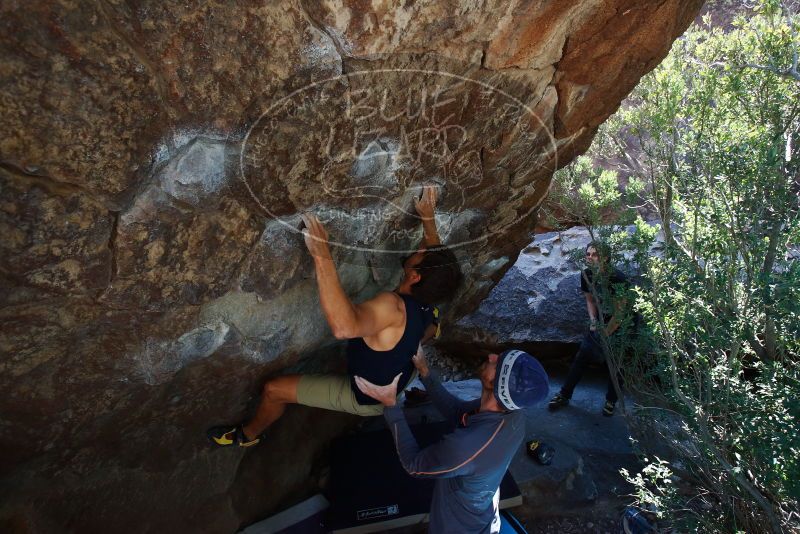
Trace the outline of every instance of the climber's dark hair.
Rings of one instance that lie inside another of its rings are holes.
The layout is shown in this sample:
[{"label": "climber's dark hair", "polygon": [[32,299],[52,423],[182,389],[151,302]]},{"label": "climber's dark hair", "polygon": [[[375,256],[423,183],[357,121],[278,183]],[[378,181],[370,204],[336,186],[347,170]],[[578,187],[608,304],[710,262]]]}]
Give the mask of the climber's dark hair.
[{"label": "climber's dark hair", "polygon": [[458,261],[454,253],[448,248],[442,245],[427,248],[421,261],[415,268],[419,272],[421,279],[410,287],[411,294],[416,300],[424,304],[439,304],[451,300],[459,287],[463,277]]}]

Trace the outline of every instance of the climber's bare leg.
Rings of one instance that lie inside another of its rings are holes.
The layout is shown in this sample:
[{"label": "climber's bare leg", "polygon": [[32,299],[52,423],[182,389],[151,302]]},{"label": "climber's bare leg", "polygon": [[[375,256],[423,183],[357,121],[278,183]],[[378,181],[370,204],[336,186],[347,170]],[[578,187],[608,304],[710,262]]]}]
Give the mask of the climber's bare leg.
[{"label": "climber's bare leg", "polygon": [[301,375],[285,375],[267,381],[263,388],[261,402],[253,419],[242,427],[245,435],[249,440],[257,437],[282,415],[287,404],[297,403],[297,389]]}]

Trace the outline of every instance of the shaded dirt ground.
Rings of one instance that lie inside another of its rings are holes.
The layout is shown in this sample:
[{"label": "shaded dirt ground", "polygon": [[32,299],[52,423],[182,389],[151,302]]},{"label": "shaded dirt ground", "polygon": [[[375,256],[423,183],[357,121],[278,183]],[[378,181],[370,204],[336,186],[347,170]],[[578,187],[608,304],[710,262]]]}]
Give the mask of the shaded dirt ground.
[{"label": "shaded dirt ground", "polygon": [[[595,498],[589,501],[579,492],[570,492],[550,502],[546,495],[541,497],[527,495],[524,505],[510,510],[523,524],[529,534],[569,534],[573,533],[612,534],[622,533],[621,518],[624,507],[631,502],[629,487],[619,473],[621,466],[636,473],[638,466],[629,442],[629,434],[623,418],[618,412],[612,419],[600,415],[605,394],[606,378],[599,367],[590,370],[575,390],[571,405],[555,412],[544,411],[529,415],[529,432],[558,444],[557,451],[568,448],[582,457],[585,473],[594,489]],[[564,373],[556,370],[551,376],[551,394],[560,388]],[[523,478],[523,472],[517,466],[515,478]],[[542,476],[534,473],[532,481]],[[549,468],[538,467],[544,472]]]},{"label": "shaded dirt ground", "polygon": [[618,517],[601,518],[578,516],[574,517],[561,517],[557,518],[533,519],[522,521],[529,534],[563,534],[582,533],[615,534],[622,532],[620,520]]}]

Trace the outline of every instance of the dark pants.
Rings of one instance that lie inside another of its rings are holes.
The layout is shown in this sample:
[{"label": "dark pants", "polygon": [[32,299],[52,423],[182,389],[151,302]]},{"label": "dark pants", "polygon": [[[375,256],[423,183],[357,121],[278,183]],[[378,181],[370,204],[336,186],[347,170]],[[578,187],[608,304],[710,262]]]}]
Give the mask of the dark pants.
[{"label": "dark pants", "polygon": [[[607,363],[598,333],[589,331],[584,337],[580,345],[579,349],[571,366],[565,382],[561,390],[561,394],[567,398],[571,398],[575,387],[580,380],[584,370],[589,363],[599,363],[603,362]],[[606,399],[612,402],[616,402],[618,398],[612,381],[610,368],[609,371]],[[617,373],[617,379],[621,389],[623,382],[621,374]]]}]

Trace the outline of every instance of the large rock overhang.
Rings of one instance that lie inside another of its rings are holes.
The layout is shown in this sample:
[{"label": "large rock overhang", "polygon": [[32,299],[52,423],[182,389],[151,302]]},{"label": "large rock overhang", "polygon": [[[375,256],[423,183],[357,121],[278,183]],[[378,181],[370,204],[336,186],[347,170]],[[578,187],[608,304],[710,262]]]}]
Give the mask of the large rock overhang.
[{"label": "large rock overhang", "polygon": [[2,518],[16,530],[142,530],[161,528],[229,531],[313,489],[312,461],[350,418],[300,409],[289,411],[274,441],[247,455],[207,450],[201,433],[207,424],[241,418],[266,375],[288,369],[326,370],[336,350],[319,309],[312,265],[297,229],[301,211],[320,213],[336,243],[334,253],[345,289],[356,300],[394,286],[399,260],[421,237],[410,199],[423,182],[441,185],[440,222],[448,243],[456,245],[467,282],[445,312],[452,321],[475,308],[529,242],[537,206],[547,191],[552,172],[586,150],[596,130],[640,79],[660,61],[699,11],[701,0],[620,0],[483,2],[345,2],[185,3],[146,1],[55,4],[36,0],[1,6],[0,121],[1,331],[0,449]]}]

